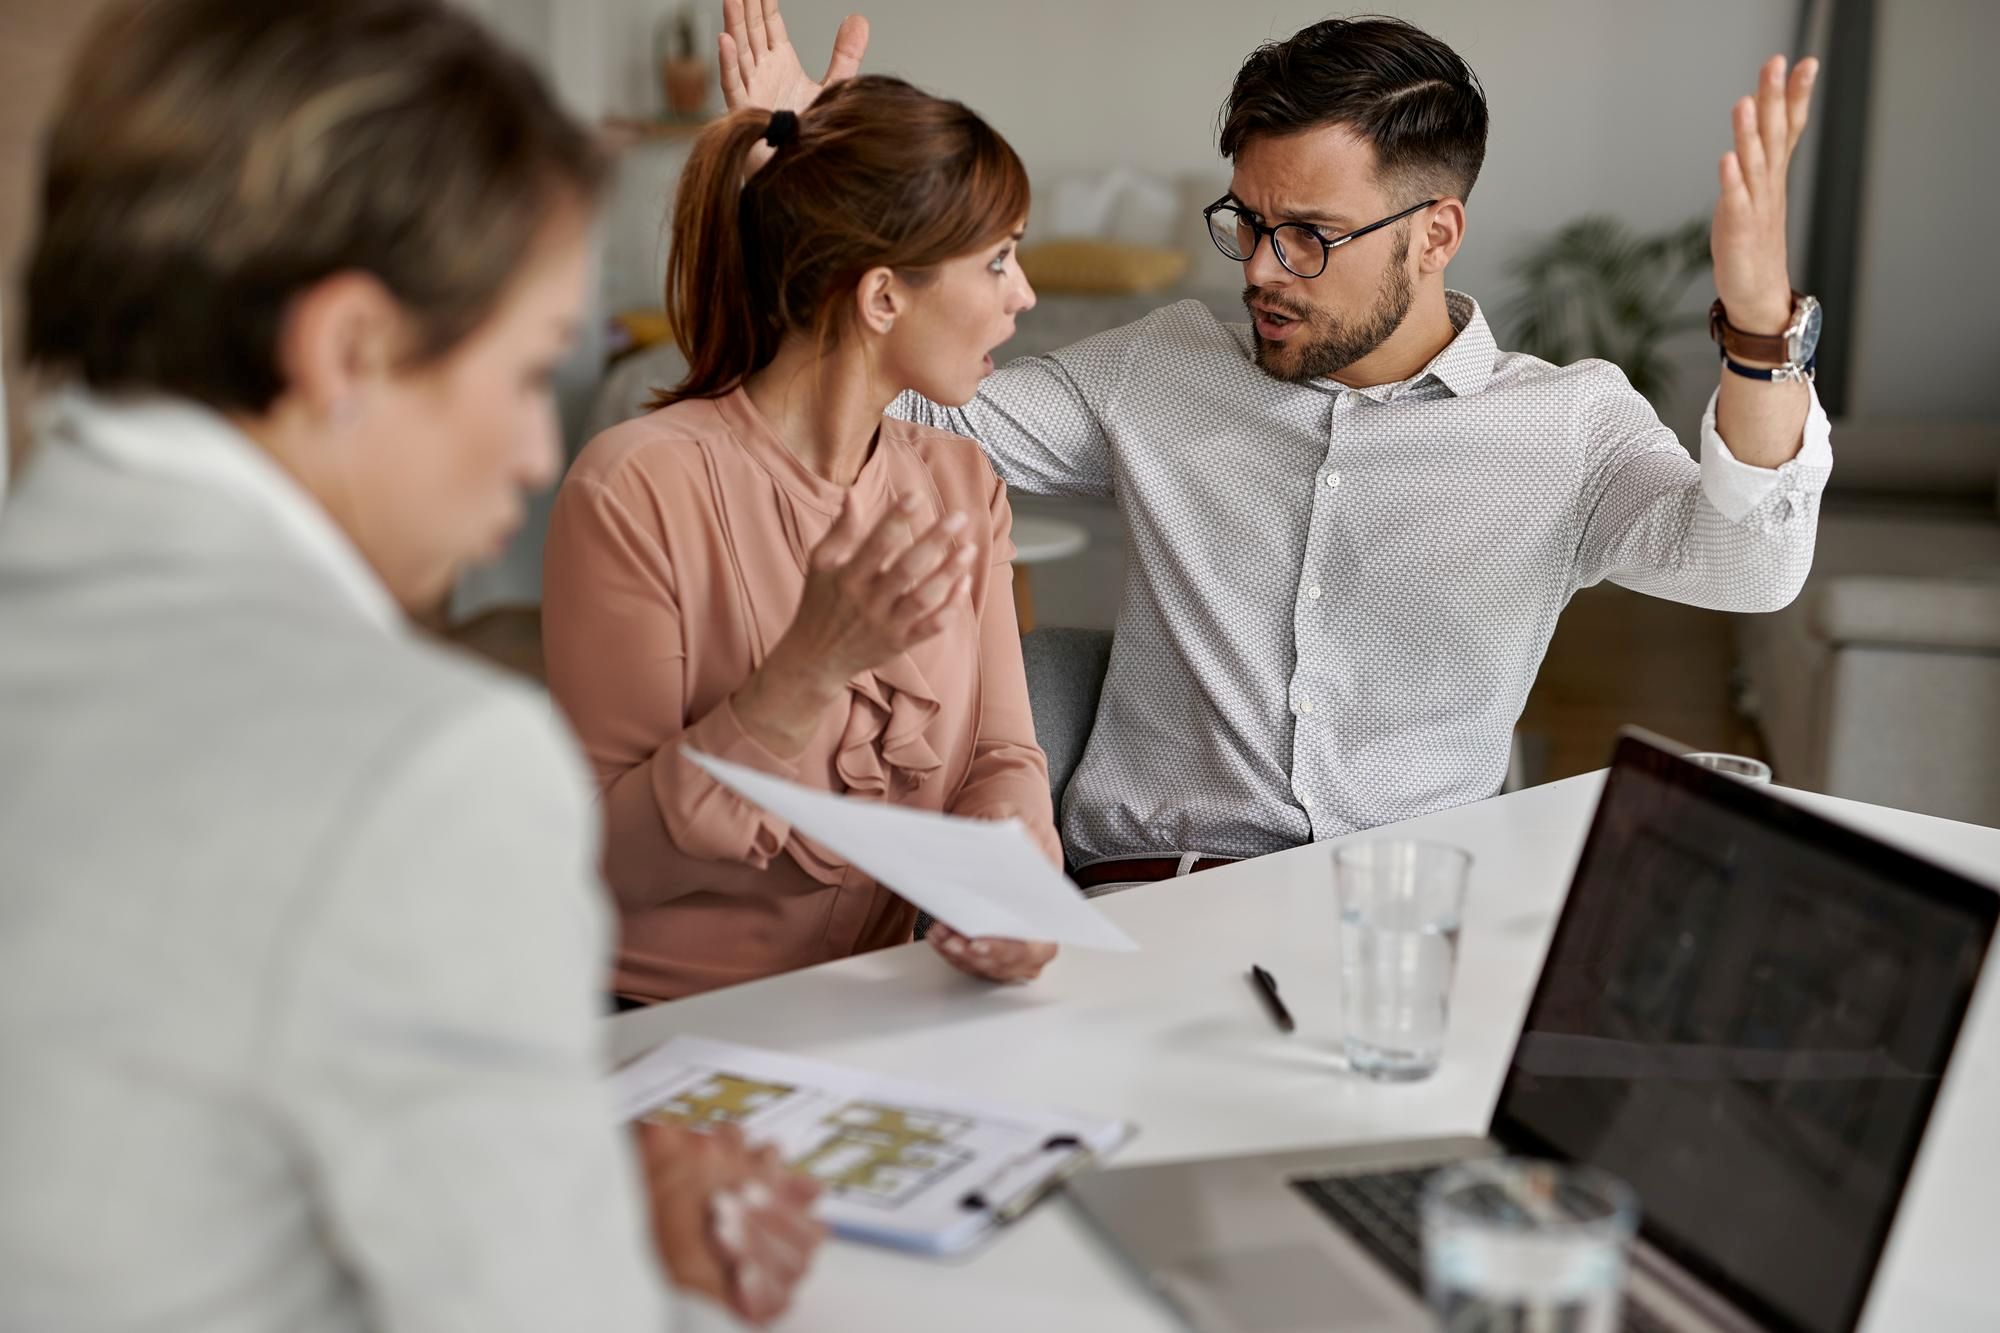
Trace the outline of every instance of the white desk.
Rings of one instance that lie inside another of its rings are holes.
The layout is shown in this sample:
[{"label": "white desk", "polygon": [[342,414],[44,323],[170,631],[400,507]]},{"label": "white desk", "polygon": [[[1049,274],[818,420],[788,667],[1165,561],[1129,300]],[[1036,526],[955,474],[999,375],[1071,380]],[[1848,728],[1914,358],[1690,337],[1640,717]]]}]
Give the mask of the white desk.
[{"label": "white desk", "polygon": [[[1144,946],[1134,956],[1067,952],[1032,986],[997,989],[957,976],[924,945],[880,952],[619,1017],[613,1031],[621,1059],[681,1031],[751,1043],[984,1093],[1132,1118],[1142,1128],[1118,1163],[1432,1134],[1483,1133],[1603,776],[1592,774],[1411,821],[1396,831],[1454,842],[1475,853],[1447,1050],[1439,1074],[1414,1086],[1373,1085],[1342,1072],[1336,1060],[1334,918],[1326,843],[1116,895],[1100,905]],[[966,1262],[943,1264],[835,1242],[824,1251],[782,1330],[1161,1333],[1178,1325],[1064,1201],[1051,1200]],[[1875,1333],[1988,1333],[2000,1323],[2000,986],[1988,966],[1863,1324]],[[1797,793],[1800,802],[1992,881],[2000,878],[2000,831]],[[1272,968],[1300,1025],[1291,1039],[1275,1032],[1243,977],[1252,960]]]}]

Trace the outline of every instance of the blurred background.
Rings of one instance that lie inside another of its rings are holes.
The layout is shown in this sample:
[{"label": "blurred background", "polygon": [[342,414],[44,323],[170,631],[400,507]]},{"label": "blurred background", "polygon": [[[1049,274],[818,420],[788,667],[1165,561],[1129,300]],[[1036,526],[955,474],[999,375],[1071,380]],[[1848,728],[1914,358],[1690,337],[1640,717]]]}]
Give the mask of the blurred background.
[{"label": "blurred background", "polygon": [[[1732,618],[1600,587],[1580,594],[1566,615],[1520,727],[1528,778],[1542,781],[1602,765],[1617,724],[1635,720],[1694,744],[1766,756],[1783,782],[1986,823],[2000,823],[2000,266],[1987,237],[2000,205],[1992,139],[2000,125],[2000,83],[1986,66],[2000,43],[2000,5],[1987,0],[1686,0],[1671,6],[1598,0],[1410,0],[1382,6],[1448,40],[1480,74],[1492,111],[1490,148],[1449,284],[1479,299],[1503,345],[1565,361],[1596,354],[1618,361],[1692,451],[1717,367],[1701,321],[1712,294],[1704,234],[1733,102],[1771,52],[1825,59],[1811,132],[1792,171],[1793,282],[1829,307],[1819,389],[1836,423],[1836,472],[1812,582],[1795,607],[1771,616]],[[1175,299],[1196,298],[1239,320],[1240,272],[1208,245],[1197,211],[1225,189],[1229,171],[1215,151],[1217,110],[1245,53],[1335,11],[1307,0],[1010,0],[790,0],[785,19],[810,71],[821,69],[841,15],[860,4],[874,25],[866,66],[967,101],[1012,141],[1036,181],[1026,263],[1042,297],[1005,356],[1046,351]],[[667,0],[461,0],[540,64],[570,104],[618,146],[618,184],[601,225],[592,333],[562,376],[571,452],[679,370],[658,315],[662,224],[692,136],[721,108],[712,59],[720,4],[685,7]],[[40,123],[94,0],[0,0],[0,318],[11,350]],[[1124,531],[1110,507],[1022,500],[1024,602],[1040,625],[1114,625]],[[449,611],[462,636],[532,671],[541,532],[532,524],[503,561],[466,578]],[[9,351],[4,387],[11,451],[19,459],[29,398]]]}]

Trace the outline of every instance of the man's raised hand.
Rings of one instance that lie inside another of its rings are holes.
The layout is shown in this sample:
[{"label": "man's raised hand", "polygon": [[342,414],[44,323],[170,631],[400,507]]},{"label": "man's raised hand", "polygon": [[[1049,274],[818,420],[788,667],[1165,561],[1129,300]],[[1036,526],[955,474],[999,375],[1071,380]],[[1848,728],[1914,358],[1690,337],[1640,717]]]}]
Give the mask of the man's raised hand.
[{"label": "man's raised hand", "polygon": [[1710,234],[1716,287],[1731,325],[1752,334],[1776,334],[1788,324],[1792,306],[1786,249],[1786,175],[1792,154],[1806,126],[1812,89],[1819,67],[1817,59],[1802,60],[1787,79],[1785,58],[1775,55],[1761,67],[1756,94],[1739,99],[1733,110],[1735,147],[1719,163],[1720,191]]},{"label": "man's raised hand", "polygon": [[826,87],[857,74],[870,34],[866,18],[856,14],[845,17],[836,34],[832,55],[824,77],[816,83],[806,75],[786,31],[777,0],[724,0],[724,31],[718,38],[721,82],[728,110],[732,112],[748,107],[769,110],[804,111]]}]

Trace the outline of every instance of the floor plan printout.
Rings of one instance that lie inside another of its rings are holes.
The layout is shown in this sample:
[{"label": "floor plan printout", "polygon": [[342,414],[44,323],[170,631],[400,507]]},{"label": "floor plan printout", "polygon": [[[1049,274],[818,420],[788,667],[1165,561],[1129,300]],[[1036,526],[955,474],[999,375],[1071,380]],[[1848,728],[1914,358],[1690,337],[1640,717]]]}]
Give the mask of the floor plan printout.
[{"label": "floor plan printout", "polygon": [[753,1143],[773,1143],[788,1162],[822,1181],[821,1217],[841,1236],[922,1251],[953,1254],[972,1245],[1003,1217],[1061,1177],[1113,1151],[1132,1131],[1126,1123],[1006,1104],[899,1081],[819,1061],[699,1038],[676,1037],[613,1075],[617,1102],[625,1117],[691,1125],[736,1124]]}]

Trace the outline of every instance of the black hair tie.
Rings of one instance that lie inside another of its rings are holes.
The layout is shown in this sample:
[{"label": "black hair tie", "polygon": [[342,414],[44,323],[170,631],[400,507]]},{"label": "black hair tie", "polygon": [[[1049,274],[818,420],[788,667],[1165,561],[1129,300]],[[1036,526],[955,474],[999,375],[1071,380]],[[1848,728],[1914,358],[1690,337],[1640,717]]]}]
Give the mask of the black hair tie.
[{"label": "black hair tie", "polygon": [[799,135],[799,116],[792,110],[780,110],[773,113],[764,136],[764,142],[776,150],[797,142]]}]

